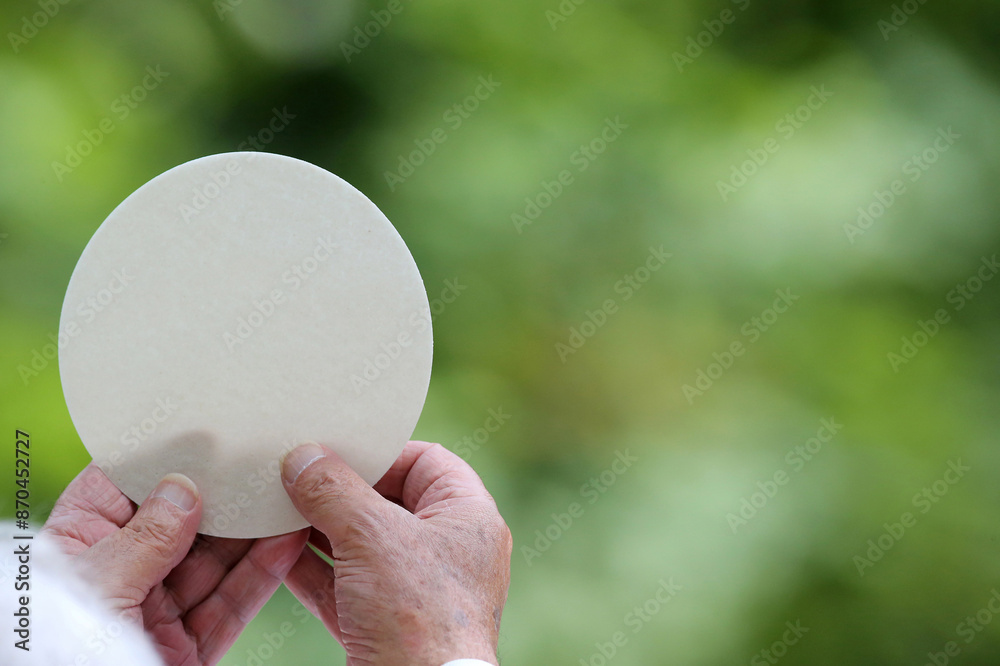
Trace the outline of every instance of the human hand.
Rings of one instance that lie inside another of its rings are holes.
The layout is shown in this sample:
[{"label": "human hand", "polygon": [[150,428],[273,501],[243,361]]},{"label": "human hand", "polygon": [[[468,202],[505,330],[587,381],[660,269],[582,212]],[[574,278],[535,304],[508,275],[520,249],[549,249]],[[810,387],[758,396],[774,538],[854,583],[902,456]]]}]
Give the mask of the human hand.
[{"label": "human hand", "polygon": [[336,562],[333,568],[307,547],[284,582],[346,649],[348,666],[373,665],[440,666],[452,659],[475,658],[495,664],[500,621],[509,583],[512,536],[476,472],[459,457],[437,444],[409,442],[399,459],[373,489],[329,449],[305,443],[288,454],[283,463],[283,483],[296,508],[315,527],[309,540]]},{"label": "human hand", "polygon": [[302,552],[307,530],[258,540],[195,536],[203,507],[194,483],[180,474],[166,476],[139,509],[92,463],[63,491],[42,531],[57,541],[61,550],[83,565],[87,577],[96,585],[113,612],[144,627],[168,666],[198,666],[217,663],[271,595]]}]

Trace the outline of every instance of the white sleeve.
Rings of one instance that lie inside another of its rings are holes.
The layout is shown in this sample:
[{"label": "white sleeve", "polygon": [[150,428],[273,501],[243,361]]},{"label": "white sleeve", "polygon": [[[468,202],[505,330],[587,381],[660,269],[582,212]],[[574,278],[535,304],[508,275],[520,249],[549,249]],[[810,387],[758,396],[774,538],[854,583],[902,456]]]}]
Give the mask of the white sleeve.
[{"label": "white sleeve", "polygon": [[[19,635],[16,623],[13,636],[10,629],[4,628],[5,637],[0,647],[0,663],[7,665],[32,664],[88,664],[92,666],[117,666],[122,664],[163,665],[151,641],[132,619],[108,609],[100,595],[84,577],[72,559],[62,553],[57,543],[45,534],[26,539],[25,532],[16,530],[13,523],[4,520],[0,525],[0,538],[4,544],[13,544],[21,550],[10,549],[0,562],[0,584],[4,590],[0,597],[0,613],[9,623],[9,618],[18,616],[15,605],[20,606],[23,598],[29,607],[29,628]],[[14,595],[15,577],[21,574],[21,565],[30,587]],[[17,649],[19,641],[24,641],[22,649]]]}]

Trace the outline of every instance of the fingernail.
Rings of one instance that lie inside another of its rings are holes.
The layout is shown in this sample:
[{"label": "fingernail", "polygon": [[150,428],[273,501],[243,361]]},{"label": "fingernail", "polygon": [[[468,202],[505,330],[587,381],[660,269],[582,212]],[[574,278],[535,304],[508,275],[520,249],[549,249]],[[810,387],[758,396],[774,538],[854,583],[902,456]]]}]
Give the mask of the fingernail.
[{"label": "fingernail", "polygon": [[150,499],[157,498],[165,499],[186,512],[190,512],[196,505],[198,496],[197,486],[187,476],[177,473],[171,473],[164,477],[150,496]]},{"label": "fingernail", "polygon": [[286,483],[293,484],[302,472],[313,463],[321,458],[325,457],[326,453],[322,447],[315,443],[306,443],[297,447],[288,453],[283,461],[282,472]]}]

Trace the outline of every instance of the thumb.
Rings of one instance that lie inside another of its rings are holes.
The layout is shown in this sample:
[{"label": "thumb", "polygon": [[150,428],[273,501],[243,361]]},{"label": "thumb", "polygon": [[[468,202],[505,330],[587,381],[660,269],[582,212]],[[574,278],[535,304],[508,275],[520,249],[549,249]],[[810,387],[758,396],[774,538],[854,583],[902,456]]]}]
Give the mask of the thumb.
[{"label": "thumb", "polygon": [[334,556],[360,534],[376,527],[389,504],[333,451],[314,443],[306,443],[289,452],[282,463],[282,478],[287,493],[303,517],[327,536]]},{"label": "thumb", "polygon": [[163,580],[172,569],[180,563],[189,551],[196,535],[201,513],[201,500],[195,484],[183,474],[172,473],[164,477],[126,525],[99,542],[85,553],[86,559],[93,565],[98,585],[115,600],[126,602],[126,607],[140,604],[152,588]]}]

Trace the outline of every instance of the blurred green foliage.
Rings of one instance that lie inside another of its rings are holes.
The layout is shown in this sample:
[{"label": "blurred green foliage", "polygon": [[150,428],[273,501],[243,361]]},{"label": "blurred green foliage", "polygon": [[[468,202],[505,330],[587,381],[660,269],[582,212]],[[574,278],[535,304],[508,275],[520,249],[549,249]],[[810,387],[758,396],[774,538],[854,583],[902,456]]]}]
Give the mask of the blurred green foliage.
[{"label": "blurred green foliage", "polygon": [[[36,521],[88,459],[64,407],[56,363],[45,358],[71,271],[86,242],[108,213],[140,184],[183,161],[237,148],[253,135],[265,150],[309,160],[345,178],[382,207],[414,252],[432,300],[451,278],[468,287],[435,318],[435,368],[426,408],[415,435],[464,452],[491,489],[516,538],[513,582],[503,624],[501,653],[507,664],[600,664],[619,634],[613,664],[758,664],[797,620],[809,631],[793,645],[772,649],[783,664],[921,664],[955,640],[961,664],[994,664],[1000,651],[1000,624],[968,625],[1000,585],[998,398],[1000,280],[976,285],[977,270],[1000,249],[999,5],[973,2],[670,2],[342,2],[255,0],[114,2],[5,2],[0,13],[0,400],[8,473],[15,427],[32,432]],[[224,664],[343,663],[343,654],[319,623],[292,613],[296,601],[282,589],[247,630]],[[799,452],[826,417],[843,427],[807,460]],[[138,102],[132,91],[158,65],[169,75]],[[956,483],[933,486],[958,459],[971,469]],[[261,133],[277,109],[295,116],[278,134]],[[768,313],[778,289],[799,297],[783,314]],[[481,431],[492,408],[511,415],[496,433]],[[669,580],[683,587],[664,605],[649,600]],[[638,270],[659,247],[672,256],[656,271]],[[923,339],[921,325],[943,308],[948,321]],[[879,541],[890,546],[870,568],[858,564]],[[626,126],[604,147],[598,140],[608,122]],[[12,516],[13,485],[6,482],[0,504]],[[944,150],[933,142],[948,128],[959,136]],[[500,85],[473,101],[482,76]],[[625,452],[639,462],[609,472]],[[807,107],[816,86],[832,95]],[[896,538],[904,511],[916,521]],[[874,213],[860,227],[858,207]]]}]

